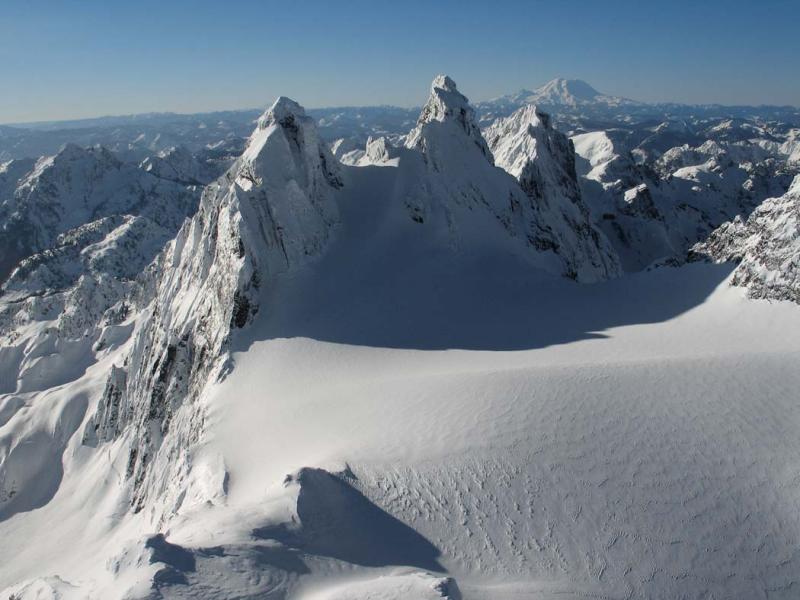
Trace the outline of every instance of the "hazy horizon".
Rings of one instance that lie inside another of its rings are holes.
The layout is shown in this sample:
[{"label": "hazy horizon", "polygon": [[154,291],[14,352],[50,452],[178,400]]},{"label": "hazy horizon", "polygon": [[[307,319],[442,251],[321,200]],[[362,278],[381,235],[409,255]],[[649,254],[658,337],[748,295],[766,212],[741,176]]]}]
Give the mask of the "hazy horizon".
[{"label": "hazy horizon", "polygon": [[[70,117],[63,119],[48,119],[32,121],[2,122],[0,125],[14,126],[45,125],[52,123],[64,123],[154,115],[170,115],[189,116],[199,114],[212,114],[230,112],[264,111],[271,105],[278,96],[259,106],[235,107],[224,107],[205,110],[189,111],[157,110],[144,112],[99,114],[79,117]],[[402,105],[390,103],[374,104],[349,104],[318,106],[304,106],[308,110],[322,110],[342,108],[372,108],[381,106],[412,110],[421,108],[427,95],[427,87],[422,101],[411,105]],[[685,103],[668,100],[662,101],[653,101],[649,103],[655,105],[662,104],[711,105],[717,105],[725,107],[748,106],[773,106],[778,107],[787,106],[800,109],[800,104],[741,104],[709,103]],[[472,103],[489,101],[505,95],[509,95],[524,91],[533,91],[549,82],[508,91],[486,98],[469,98]],[[618,94],[608,93],[593,86],[597,92],[611,96],[619,96]],[[637,101],[636,97],[627,99]],[[561,79],[572,79],[563,76]]]},{"label": "hazy horizon", "polygon": [[411,107],[423,104],[433,75],[448,72],[472,101],[481,101],[523,89],[533,89],[556,77],[584,80],[602,93],[647,102],[698,104],[800,106],[800,82],[793,75],[800,44],[791,28],[800,16],[800,5],[792,1],[772,0],[755,5],[745,1],[692,3],[684,0],[648,6],[647,12],[630,0],[600,4],[580,1],[569,4],[504,0],[491,4],[447,0],[432,5],[414,0],[400,5],[356,0],[340,7],[314,0],[290,11],[282,3],[241,0],[222,7],[209,1],[171,3],[167,6],[148,0],[132,5],[108,5],[98,2],[10,1],[4,7],[0,30],[0,57],[7,93],[0,97],[0,124],[18,124],[166,112],[186,114],[267,107],[277,95],[288,95],[308,107],[366,106],[385,105]]}]

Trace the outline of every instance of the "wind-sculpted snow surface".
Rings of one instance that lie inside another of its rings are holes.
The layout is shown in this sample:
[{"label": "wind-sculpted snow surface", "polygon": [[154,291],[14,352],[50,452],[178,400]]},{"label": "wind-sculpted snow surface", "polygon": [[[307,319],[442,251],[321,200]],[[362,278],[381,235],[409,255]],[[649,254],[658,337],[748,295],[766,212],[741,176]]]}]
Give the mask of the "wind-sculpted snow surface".
[{"label": "wind-sculpted snow surface", "polygon": [[705,255],[718,262],[739,262],[733,275],[732,284],[746,288],[750,297],[800,302],[800,176],[797,176],[787,193],[780,197],[765,200],[745,221],[739,217],[721,226],[711,234],[707,240],[691,249],[694,255]]}]

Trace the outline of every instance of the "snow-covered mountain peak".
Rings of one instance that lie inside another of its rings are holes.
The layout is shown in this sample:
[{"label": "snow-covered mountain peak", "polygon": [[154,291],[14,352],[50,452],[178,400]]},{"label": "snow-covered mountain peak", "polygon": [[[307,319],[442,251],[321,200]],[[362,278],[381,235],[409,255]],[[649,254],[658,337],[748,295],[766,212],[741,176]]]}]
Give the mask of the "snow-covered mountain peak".
[{"label": "snow-covered mountain peak", "polygon": [[573,107],[592,105],[618,106],[625,105],[638,105],[638,102],[621,97],[607,95],[600,92],[584,81],[577,79],[556,78],[535,90],[527,100],[529,102],[548,106]]},{"label": "snow-covered mountain peak", "polygon": [[42,157],[38,160],[34,168],[21,183],[22,188],[34,186],[42,179],[63,178],[64,172],[79,169],[86,172],[109,168],[118,168],[121,164],[118,158],[105,148],[101,146],[97,146],[85,148],[72,143],[67,143],[55,155]]},{"label": "snow-covered mountain peak", "polygon": [[594,100],[603,95],[590,85],[584,81],[577,79],[556,78],[537,89],[535,93],[540,96],[543,100],[547,99],[555,103],[574,104],[576,101],[589,102]]},{"label": "snow-covered mountain peak", "polygon": [[532,128],[540,127],[547,129],[551,129],[551,120],[548,114],[542,111],[535,105],[530,104],[524,106],[513,113],[506,119],[500,121],[503,125],[504,130],[508,132],[513,131],[521,132],[528,131]]},{"label": "snow-covered mountain peak", "polygon": [[449,92],[457,92],[457,86],[453,79],[446,75],[440,74],[435,77],[432,83],[431,88],[431,93],[434,93],[434,90],[438,89],[442,89]]},{"label": "snow-covered mountain peak", "polygon": [[196,193],[173,181],[168,181],[148,173],[132,164],[124,163],[106,148],[98,146],[85,148],[68,143],[56,155],[39,159],[27,174],[18,173],[9,179],[0,182],[0,190],[9,195],[0,200],[0,282],[8,276],[22,258],[47,249],[56,243],[57,235],[106,216],[147,213],[170,230],[175,218],[179,224],[196,206]]},{"label": "snow-covered mountain peak", "polygon": [[317,188],[327,186],[340,187],[341,183],[335,160],[326,144],[322,142],[313,118],[307,116],[303,107],[293,100],[281,95],[259,120],[236,169],[235,181],[245,192],[270,180],[282,188],[286,181],[293,180],[310,196],[315,196]]},{"label": "snow-covered mountain peak", "polygon": [[305,109],[297,102],[285,96],[280,96],[275,101],[271,107],[258,119],[258,129],[263,129],[278,124],[283,124],[291,118],[302,118],[306,117]]},{"label": "snow-covered mountain peak", "polygon": [[576,79],[556,78],[539,87],[532,91],[524,89],[512,94],[499,97],[479,105],[483,119],[488,115],[503,116],[504,111],[509,111],[527,104],[531,104],[543,107],[547,110],[553,110],[559,112],[579,108],[583,109],[588,108],[630,106],[639,105],[639,103],[625,98],[607,95],[603,94],[584,81]]},{"label": "snow-covered mountain peak", "polygon": [[63,160],[73,160],[81,158],[88,154],[87,150],[73,143],[66,143],[57,154],[56,156]]},{"label": "snow-covered mountain peak", "polygon": [[384,137],[373,138],[371,137],[367,140],[364,157],[366,164],[384,164],[398,157],[398,150]]},{"label": "snow-covered mountain peak", "polygon": [[128,461],[128,475],[134,482],[132,505],[140,509],[148,498],[169,503],[176,499],[169,494],[177,489],[163,475],[178,479],[187,474],[188,464],[179,459],[188,440],[202,429],[203,409],[193,404],[207,382],[216,378],[226,364],[232,334],[249,323],[263,305],[262,284],[322,254],[340,217],[335,192],[342,186],[337,163],[320,137],[315,123],[296,102],[282,97],[264,114],[250,138],[244,153],[225,175],[206,187],[197,214],[181,229],[159,259],[163,267],[150,285],[152,293],[151,313],[141,322],[125,365],[109,376],[106,395],[85,439],[90,444],[129,435],[134,437]]},{"label": "snow-covered mountain peak", "polygon": [[544,226],[567,265],[566,273],[581,281],[594,281],[619,275],[619,265],[616,255],[605,237],[591,225],[588,209],[581,199],[575,165],[575,152],[572,144],[566,136],[550,126],[550,116],[531,105],[521,107],[506,119],[500,119],[484,133],[498,165],[516,178],[537,213],[537,221]]},{"label": "snow-covered mountain peak", "polygon": [[493,158],[476,122],[474,111],[466,97],[458,91],[456,84],[451,78],[445,75],[439,75],[432,82],[430,96],[419,116],[416,127],[410,132],[406,140],[406,147],[420,150],[437,166],[445,153],[453,153],[453,144],[457,144],[459,139],[469,140],[470,144],[476,146],[487,159],[493,163]]},{"label": "snow-covered mountain peak", "polygon": [[470,118],[474,114],[467,98],[458,91],[456,83],[447,75],[439,75],[432,81],[429,98],[422,110],[417,123],[417,127],[435,121],[443,122],[454,119],[466,129],[472,123]]}]

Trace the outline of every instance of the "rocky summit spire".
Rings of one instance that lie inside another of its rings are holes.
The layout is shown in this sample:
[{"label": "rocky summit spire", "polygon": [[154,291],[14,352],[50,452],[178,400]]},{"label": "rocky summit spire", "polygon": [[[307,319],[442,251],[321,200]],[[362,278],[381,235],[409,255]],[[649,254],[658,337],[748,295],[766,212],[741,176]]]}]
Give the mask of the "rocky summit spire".
[{"label": "rocky summit spire", "polygon": [[592,224],[588,208],[581,198],[575,166],[575,154],[573,145],[565,135],[552,127],[549,115],[528,104],[504,119],[499,119],[486,130],[486,138],[499,166],[516,178],[528,198],[537,222],[547,231],[551,241],[566,264],[566,273],[579,281],[588,282],[606,279],[619,275],[620,267],[617,255],[604,235]]},{"label": "rocky summit spire", "polygon": [[297,102],[285,96],[280,96],[275,101],[271,107],[259,118],[257,128],[260,130],[266,129],[267,127],[287,122],[290,119],[306,117],[305,109]]},{"label": "rocky summit spire", "polygon": [[327,188],[337,188],[341,186],[337,165],[329,150],[319,137],[314,120],[306,114],[304,108],[293,100],[281,95],[260,118],[236,169],[236,183],[247,192],[255,186],[283,185],[289,176],[310,196],[315,196],[318,191],[324,193]]},{"label": "rocky summit spire", "polygon": [[292,269],[322,252],[339,217],[334,193],[342,186],[335,160],[319,136],[314,122],[298,103],[281,96],[259,120],[245,151],[225,175],[205,188],[198,213],[187,222],[159,259],[160,268],[151,287],[151,316],[138,331],[121,372],[111,376],[85,442],[101,443],[126,434],[134,440],[128,461],[127,475],[133,481],[132,504],[138,511],[148,498],[163,504],[175,500],[166,494],[164,473],[177,480],[185,474],[186,465],[179,460],[182,447],[202,429],[203,411],[194,402],[207,382],[215,379],[225,367],[231,338],[236,330],[245,327],[260,310],[262,286],[277,274]]},{"label": "rocky summit spire", "polygon": [[416,127],[409,133],[406,143],[407,147],[419,150],[426,154],[437,168],[441,158],[438,154],[445,151],[444,144],[453,144],[448,138],[469,140],[489,161],[493,162],[492,155],[482,135],[475,119],[474,111],[465,96],[458,91],[456,84],[449,76],[439,75],[432,81],[429,99],[421,111]]}]

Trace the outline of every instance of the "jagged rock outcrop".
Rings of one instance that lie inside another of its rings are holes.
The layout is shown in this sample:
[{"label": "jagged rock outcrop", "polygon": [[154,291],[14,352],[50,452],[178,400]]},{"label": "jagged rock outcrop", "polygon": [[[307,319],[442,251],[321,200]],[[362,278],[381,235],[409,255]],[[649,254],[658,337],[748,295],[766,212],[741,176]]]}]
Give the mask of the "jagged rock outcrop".
[{"label": "jagged rock outcrop", "polygon": [[385,163],[399,157],[398,149],[388,140],[384,137],[374,138],[370,137],[366,144],[364,155],[364,161],[368,164],[376,164]]},{"label": "jagged rock outcrop", "polygon": [[602,232],[593,225],[589,211],[582,200],[576,173],[574,148],[570,140],[551,126],[549,116],[530,105],[519,109],[508,118],[499,120],[484,132],[497,165],[515,177],[531,201],[539,221],[549,232],[557,243],[557,251],[567,263],[568,272],[575,278],[582,281],[592,281],[617,276],[621,272],[616,253]]},{"label": "jagged rock outcrop", "polygon": [[434,170],[440,170],[451,165],[453,160],[459,158],[458,154],[454,155],[455,145],[471,144],[478,149],[488,162],[493,163],[493,157],[477,124],[474,112],[467,98],[458,91],[456,84],[451,78],[445,75],[438,75],[432,83],[429,98],[421,111],[416,127],[407,135],[405,147],[421,151]]},{"label": "jagged rock outcrop", "polygon": [[[580,205],[569,206],[569,196],[578,197],[573,167],[569,165],[569,157],[565,155],[563,167],[549,166],[538,173],[535,159],[518,182],[513,175],[494,165],[495,157],[476,123],[474,113],[467,100],[458,90],[454,81],[446,76],[438,76],[432,84],[430,96],[415,127],[405,139],[406,154],[391,151],[391,155],[399,158],[400,168],[408,170],[403,180],[416,182],[414,186],[408,183],[403,198],[412,219],[419,223],[439,225],[448,231],[455,243],[496,235],[513,244],[524,257],[539,267],[582,281],[593,281],[615,275],[618,270],[608,249],[598,250],[603,240],[582,215]],[[552,151],[568,153],[568,142],[549,129],[552,140],[541,142],[553,146]],[[391,150],[377,143],[370,150],[375,156],[378,165]],[[518,145],[527,134],[523,132],[521,138],[509,140],[510,146]],[[486,214],[499,226],[496,231],[487,223]],[[566,195],[558,199],[549,197],[557,193]],[[530,152],[536,142],[530,137]],[[421,156],[422,167],[414,162]],[[568,191],[562,190],[563,185],[572,186]],[[541,174],[551,169],[546,177]],[[560,178],[569,182],[562,185]]]},{"label": "jagged rock outcrop", "polygon": [[663,216],[660,212],[653,199],[650,189],[646,183],[642,183],[624,192],[617,206],[620,213],[631,216],[636,216],[648,219],[659,220],[663,221]]},{"label": "jagged rock outcrop", "polygon": [[93,221],[60,235],[53,247],[23,259],[2,287],[4,302],[0,304],[0,333],[11,343],[17,334],[15,330],[28,323],[53,320],[52,327],[62,339],[97,338],[106,324],[104,315],[112,306],[122,301],[133,291],[138,277],[176,232],[177,228],[165,227],[142,215],[115,215]]},{"label": "jagged rock outcrop", "polygon": [[[205,189],[197,215],[184,226],[159,259],[152,288],[152,301],[139,321],[138,330],[125,364],[112,374],[96,414],[86,430],[85,441],[92,444],[124,436],[130,444],[127,474],[133,481],[133,505],[139,510],[148,496],[157,497],[166,486],[187,473],[185,454],[201,433],[204,414],[195,401],[205,385],[223,372],[233,331],[244,326],[259,310],[259,288],[272,276],[302,263],[323,250],[339,217],[332,193],[342,185],[335,160],[319,137],[312,119],[292,100],[280,97],[259,121],[244,153],[225,175]],[[175,501],[175,497],[163,496],[163,502]]]},{"label": "jagged rock outcrop", "polygon": [[363,140],[359,140],[351,137],[352,138],[340,138],[333,141],[330,145],[331,152],[335,158],[344,164],[355,164],[364,153],[363,146]]},{"label": "jagged rock outcrop", "polygon": [[800,304],[800,176],[796,176],[788,192],[780,197],[767,199],[745,220],[738,216],[732,221],[723,224],[711,234],[707,240],[694,246],[691,253],[692,258],[707,257],[716,262],[739,262],[732,278],[732,284],[746,288],[748,297],[792,301]]}]

